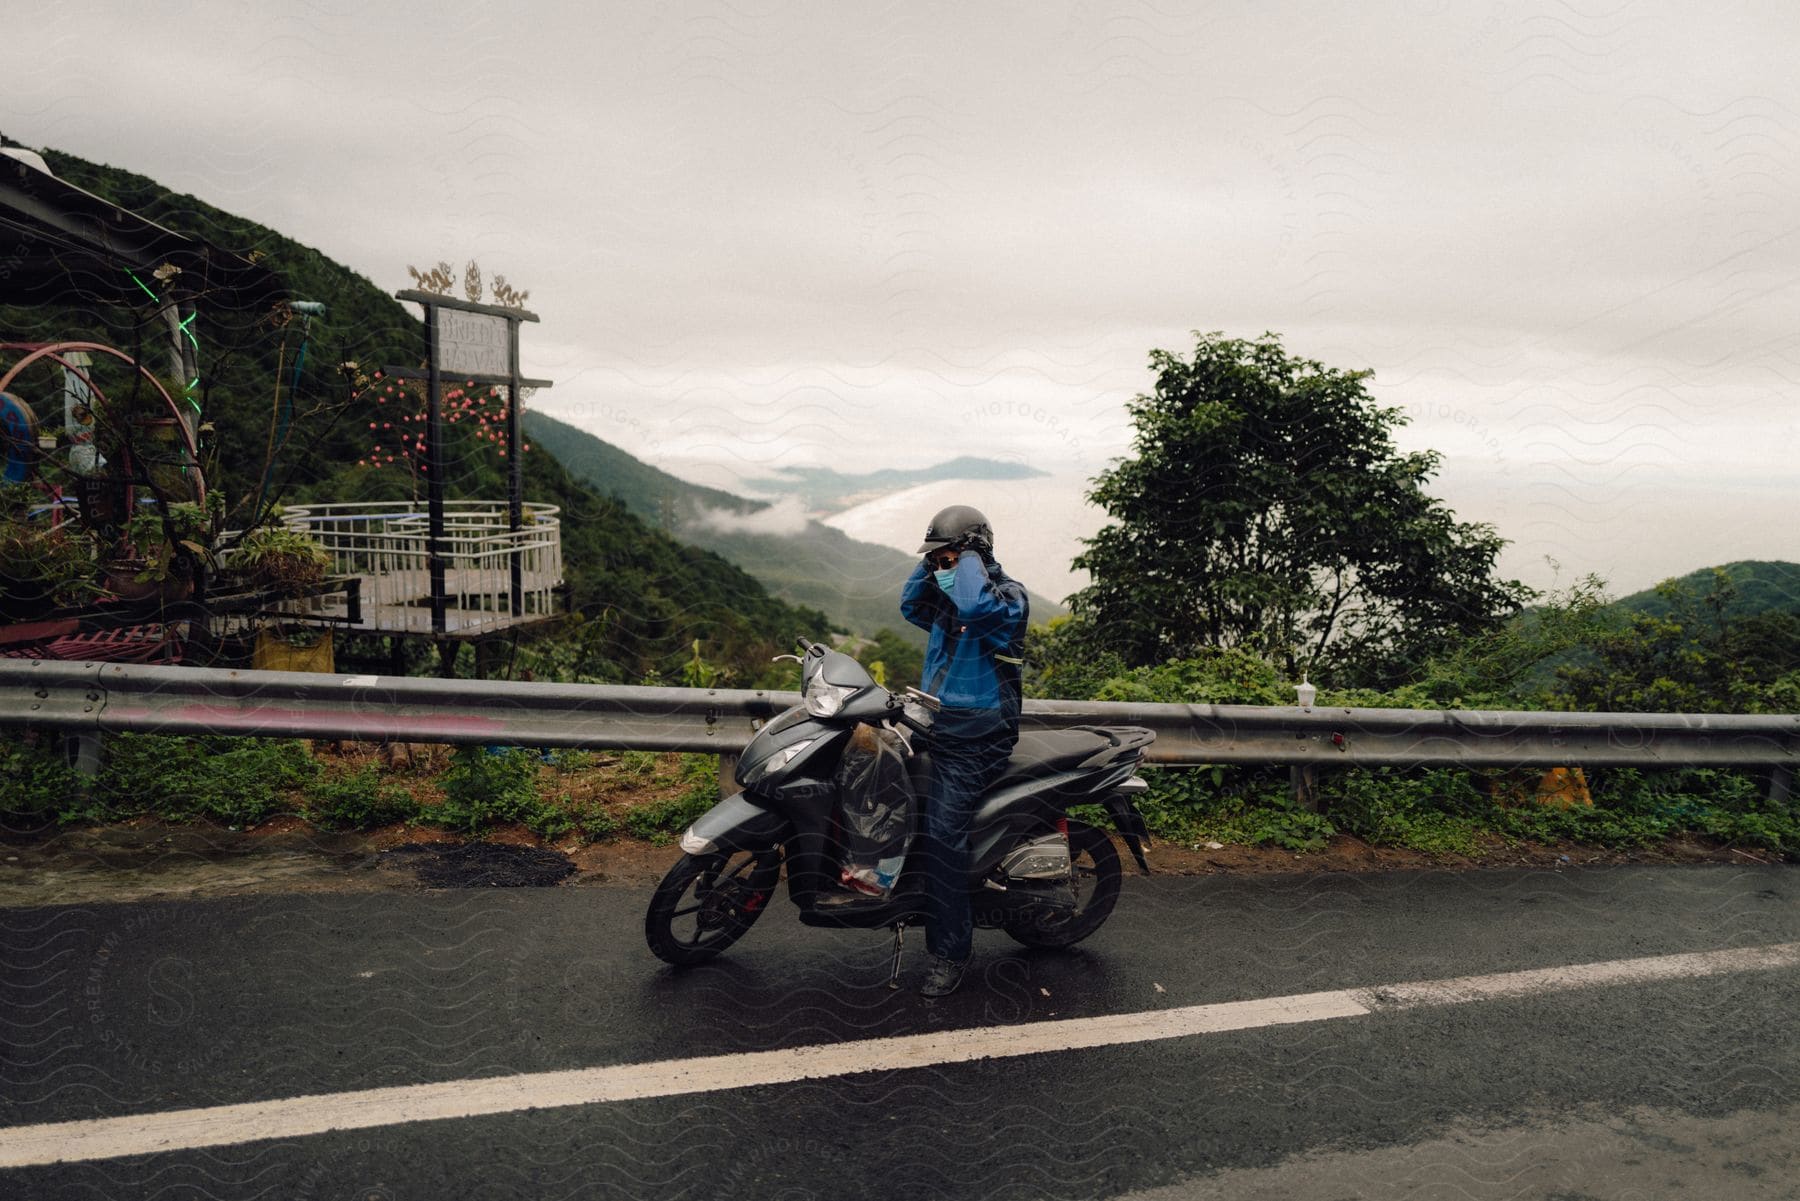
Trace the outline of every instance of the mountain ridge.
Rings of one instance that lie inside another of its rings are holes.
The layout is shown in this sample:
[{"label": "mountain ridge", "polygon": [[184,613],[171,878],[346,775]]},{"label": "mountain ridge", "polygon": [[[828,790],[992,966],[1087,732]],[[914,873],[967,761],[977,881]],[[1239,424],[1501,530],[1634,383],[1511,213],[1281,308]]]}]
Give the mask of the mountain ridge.
[{"label": "mountain ridge", "polygon": [[1663,616],[1672,610],[1671,602],[1658,591],[1671,584],[1698,596],[1705,596],[1712,589],[1714,572],[1722,572],[1734,587],[1735,595],[1723,608],[1723,615],[1728,619],[1752,616],[1768,610],[1800,611],[1800,563],[1778,560],[1740,560],[1722,565],[1703,567],[1680,576],[1670,577],[1652,587],[1614,600],[1611,605],[1621,610]]},{"label": "mountain ridge", "polygon": [[[774,512],[774,506],[692,483],[643,461],[562,418],[529,412],[522,418],[535,443],[551,451],[580,480],[615,497],[641,519],[660,524],[670,536],[712,552],[737,565],[787,602],[816,609],[866,637],[886,627],[915,645],[923,645],[924,634],[902,620],[898,610],[898,593],[918,558],[887,546],[857,540],[815,518],[796,513],[778,515],[775,526],[794,525],[791,530],[757,528],[757,517]],[[1066,611],[1053,601],[1035,594],[1030,597],[1034,620],[1047,620]],[[717,521],[717,512],[745,517],[743,522]]]}]

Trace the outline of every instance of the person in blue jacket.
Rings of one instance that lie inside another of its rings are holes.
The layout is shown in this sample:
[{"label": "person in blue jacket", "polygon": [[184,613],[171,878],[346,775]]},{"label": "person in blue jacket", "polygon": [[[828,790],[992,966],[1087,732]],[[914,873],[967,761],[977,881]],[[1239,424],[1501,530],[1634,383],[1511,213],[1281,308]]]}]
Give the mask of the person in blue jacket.
[{"label": "person in blue jacket", "polygon": [[932,997],[948,995],[958,985],[971,953],[973,923],[967,883],[970,820],[979,796],[1003,773],[1017,737],[1021,705],[1022,650],[1030,610],[1024,587],[1005,573],[993,556],[993,532],[986,518],[973,507],[956,504],[934,516],[919,551],[925,557],[903,586],[899,609],[907,621],[929,632],[921,688],[943,702],[932,727],[926,832],[927,942],[930,960],[921,993]]}]

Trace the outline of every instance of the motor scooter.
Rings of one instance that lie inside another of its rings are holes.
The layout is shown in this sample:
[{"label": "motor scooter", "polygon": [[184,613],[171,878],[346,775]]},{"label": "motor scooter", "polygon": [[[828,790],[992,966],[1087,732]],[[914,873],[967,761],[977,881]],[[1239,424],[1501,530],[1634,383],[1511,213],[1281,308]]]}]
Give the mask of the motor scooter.
[{"label": "motor scooter", "polygon": [[[920,855],[934,698],[913,688],[898,696],[882,687],[852,657],[802,638],[797,642],[801,667],[803,700],[759,729],[739,759],[734,778],[740,789],[697,819],[679,841],[684,853],[655,890],[645,918],[649,950],[668,963],[685,966],[709,960],[742,938],[774,899],[785,866],[789,897],[803,923],[816,927],[893,929],[894,953],[889,985],[897,988],[905,929],[926,920],[925,873]],[[1148,832],[1133,799],[1148,787],[1137,771],[1155,732],[1137,727],[1082,726],[1021,733],[1004,773],[984,792],[971,819],[968,883],[976,926],[1001,929],[1027,947],[1069,947],[1102,927],[1118,901],[1122,881],[1120,858],[1107,832],[1068,815],[1073,806],[1098,805],[1109,815],[1141,871],[1148,875]],[[905,786],[912,794],[915,829],[910,852],[886,896],[846,896],[840,885],[844,849],[835,819],[842,801],[837,772],[859,725],[897,732],[905,748]]]}]

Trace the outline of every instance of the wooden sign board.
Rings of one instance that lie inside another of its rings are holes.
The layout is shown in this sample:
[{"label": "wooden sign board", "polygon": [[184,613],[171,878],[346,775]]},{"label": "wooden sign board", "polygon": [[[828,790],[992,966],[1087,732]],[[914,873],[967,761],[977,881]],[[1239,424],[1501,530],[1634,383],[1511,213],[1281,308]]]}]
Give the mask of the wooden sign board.
[{"label": "wooden sign board", "polygon": [[434,304],[430,310],[435,323],[433,343],[439,371],[447,376],[504,376],[512,371],[509,338],[509,323],[504,317],[461,310]]}]

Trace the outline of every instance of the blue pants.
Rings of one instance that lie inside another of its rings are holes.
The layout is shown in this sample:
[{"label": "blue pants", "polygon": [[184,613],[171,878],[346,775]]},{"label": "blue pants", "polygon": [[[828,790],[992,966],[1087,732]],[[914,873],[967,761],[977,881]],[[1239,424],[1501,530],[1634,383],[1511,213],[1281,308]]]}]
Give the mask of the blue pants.
[{"label": "blue pants", "polygon": [[970,819],[984,791],[1004,772],[1015,737],[1010,730],[1002,728],[990,734],[967,739],[936,734],[931,741],[925,849],[927,880],[927,949],[934,954],[960,963],[971,955],[973,922],[969,894]]}]

